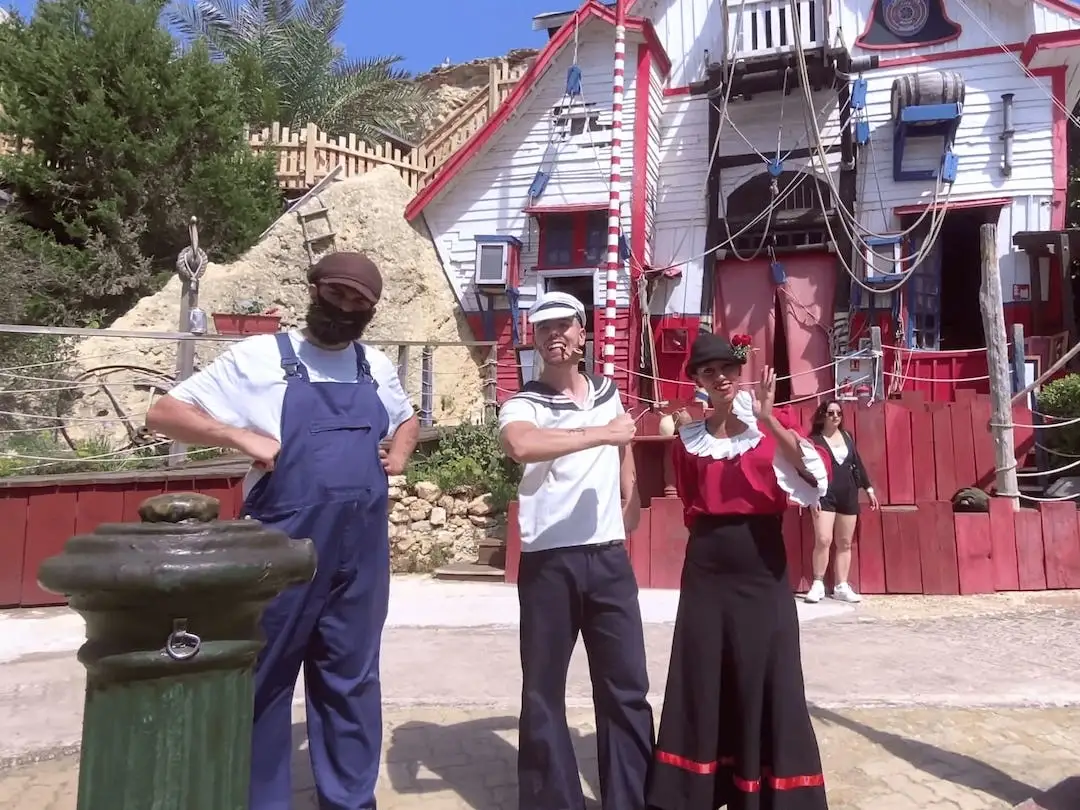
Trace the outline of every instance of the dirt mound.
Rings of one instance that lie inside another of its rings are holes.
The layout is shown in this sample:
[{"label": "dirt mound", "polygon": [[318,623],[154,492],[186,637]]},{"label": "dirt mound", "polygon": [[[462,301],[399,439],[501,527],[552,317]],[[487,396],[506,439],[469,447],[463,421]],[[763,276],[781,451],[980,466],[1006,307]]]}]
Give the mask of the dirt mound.
[{"label": "dirt mound", "polygon": [[[379,264],[384,277],[384,297],[364,340],[377,344],[401,341],[459,342],[473,340],[428,235],[404,220],[403,210],[413,194],[393,167],[384,166],[352,179],[334,183],[319,194],[336,235],[329,250],[363,250]],[[231,312],[248,301],[277,307],[285,325],[300,324],[309,301],[305,273],[309,263],[297,215],[291,213],[280,220],[262,240],[237,261],[227,265],[209,264],[200,284],[200,308],[207,313]],[[452,424],[482,413],[484,352],[457,345],[433,349],[433,410],[436,423]],[[155,388],[144,384],[147,373],[120,371],[109,378],[109,392],[88,391],[76,405],[73,438],[104,433],[117,437],[125,431],[121,420],[110,421],[120,408],[139,426]],[[97,337],[84,340],[77,349],[77,365],[84,370],[113,365],[131,365],[172,376],[176,365],[176,346],[172,341]],[[139,301],[130,311],[111,325],[112,330],[175,331],[179,324],[180,281],[174,276],[160,292]],[[421,346],[408,349],[408,374],[403,382],[418,407],[420,403]],[[204,366],[229,345],[225,341],[199,340],[196,352],[196,367]],[[397,345],[379,345],[395,362],[399,359]],[[318,199],[305,203],[303,212],[319,207]],[[79,418],[93,417],[93,422],[79,423]],[[308,228],[326,227],[317,221]]]}]

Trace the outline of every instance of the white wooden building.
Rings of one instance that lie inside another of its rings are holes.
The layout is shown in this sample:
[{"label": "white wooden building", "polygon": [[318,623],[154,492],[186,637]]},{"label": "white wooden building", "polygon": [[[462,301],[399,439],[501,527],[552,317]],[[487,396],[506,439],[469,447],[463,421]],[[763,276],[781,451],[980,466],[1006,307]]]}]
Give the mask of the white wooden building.
[{"label": "white wooden building", "polygon": [[[615,377],[630,397],[671,400],[689,393],[680,381],[688,347],[700,327],[755,337],[755,363],[771,362],[792,378],[784,394],[800,398],[835,386],[833,358],[854,348],[873,324],[898,346],[946,351],[984,346],[976,297],[980,280],[979,224],[996,221],[1007,322],[1022,323],[1028,336],[1076,331],[1065,219],[1067,123],[1080,93],[1080,8],[1062,0],[638,0],[628,3],[622,139],[622,265],[618,271]],[[567,289],[603,314],[611,149],[612,87],[616,8],[590,0],[575,11],[543,15],[533,25],[550,31],[549,44],[495,116],[446,164],[411,204],[405,216],[426,222],[453,288],[480,338],[503,340],[500,394],[516,391],[521,377],[514,345],[528,342],[523,313],[542,289]]]}]

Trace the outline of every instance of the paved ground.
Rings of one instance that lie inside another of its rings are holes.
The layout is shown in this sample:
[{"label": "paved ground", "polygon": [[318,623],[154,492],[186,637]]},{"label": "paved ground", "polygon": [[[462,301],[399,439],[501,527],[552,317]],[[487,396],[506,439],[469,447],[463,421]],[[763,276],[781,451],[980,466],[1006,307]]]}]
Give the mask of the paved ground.
[{"label": "paved ground", "polygon": [[[1080,593],[982,597],[873,599],[852,612],[832,606],[801,606],[804,666],[833,810],[1005,810],[1080,772],[1080,713],[1068,707],[1080,704]],[[383,660],[386,701],[386,749],[379,797],[381,808],[511,810],[516,806],[513,763],[519,674],[516,627],[479,625],[492,621],[468,604],[468,592],[423,590],[430,615],[453,617],[424,627],[430,616],[409,608],[387,632]],[[0,769],[0,806],[9,810],[74,810],[78,762],[62,754],[78,739],[82,694],[81,672],[61,643],[42,633],[39,648],[0,665],[0,761],[51,753],[60,759]],[[584,655],[577,651],[567,693],[588,792],[595,795],[595,749]],[[649,595],[646,632],[655,704],[660,702],[670,640],[670,596]],[[315,808],[300,724],[295,775],[297,809]],[[1042,800],[1046,810],[1078,810],[1080,792],[1069,797]],[[0,621],[0,657],[15,634]],[[461,600],[456,613],[438,603],[442,593]],[[511,601],[500,608],[499,621],[513,622]],[[484,591],[492,600],[481,607],[492,608],[508,594]]]}]

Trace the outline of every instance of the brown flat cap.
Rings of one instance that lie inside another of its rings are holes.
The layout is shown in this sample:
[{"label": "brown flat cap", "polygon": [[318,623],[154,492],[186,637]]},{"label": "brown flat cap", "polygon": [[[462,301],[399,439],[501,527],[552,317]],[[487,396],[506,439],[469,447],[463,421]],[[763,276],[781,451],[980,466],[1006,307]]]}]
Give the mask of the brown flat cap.
[{"label": "brown flat cap", "polygon": [[307,276],[310,283],[317,284],[329,283],[341,285],[355,290],[373,303],[377,303],[381,297],[382,287],[382,278],[378,266],[364,254],[357,252],[335,252],[324,256],[308,270]]}]

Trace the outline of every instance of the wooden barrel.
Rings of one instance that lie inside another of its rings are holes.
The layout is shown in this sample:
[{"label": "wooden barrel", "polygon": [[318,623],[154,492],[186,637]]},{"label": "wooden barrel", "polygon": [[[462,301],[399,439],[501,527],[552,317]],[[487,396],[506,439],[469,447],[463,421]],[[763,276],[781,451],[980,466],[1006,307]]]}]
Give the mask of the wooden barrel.
[{"label": "wooden barrel", "polygon": [[891,109],[893,120],[898,120],[903,109],[912,106],[958,103],[963,104],[965,99],[965,83],[962,75],[955,71],[931,71],[909,74],[896,78],[893,83],[891,93]]}]

